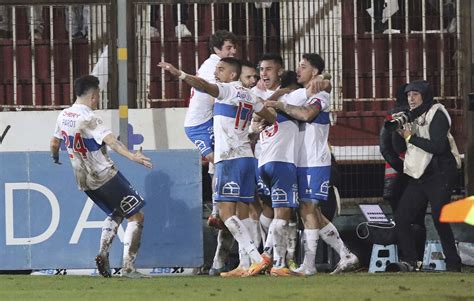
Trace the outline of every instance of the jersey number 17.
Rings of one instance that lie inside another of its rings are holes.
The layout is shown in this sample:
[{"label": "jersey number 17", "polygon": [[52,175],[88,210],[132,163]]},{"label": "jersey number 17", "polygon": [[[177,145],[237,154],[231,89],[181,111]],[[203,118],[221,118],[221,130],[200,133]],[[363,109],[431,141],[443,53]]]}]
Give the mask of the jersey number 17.
[{"label": "jersey number 17", "polygon": [[239,104],[236,115],[235,120],[235,129],[239,129],[244,130],[249,122],[253,112],[253,105],[249,103],[245,103],[239,102]]}]

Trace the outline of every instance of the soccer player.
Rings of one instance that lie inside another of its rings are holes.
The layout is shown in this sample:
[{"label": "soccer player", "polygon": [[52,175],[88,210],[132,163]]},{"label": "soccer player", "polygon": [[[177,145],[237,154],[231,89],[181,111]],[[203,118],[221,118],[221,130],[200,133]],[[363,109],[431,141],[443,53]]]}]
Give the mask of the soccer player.
[{"label": "soccer player", "polygon": [[[315,259],[318,238],[322,239],[338,253],[341,259],[332,273],[338,273],[355,266],[358,262],[358,258],[348,250],[341,239],[337,230],[334,226],[321,212],[319,203],[327,200],[328,194],[330,170],[331,166],[331,156],[328,144],[328,139],[330,122],[329,117],[330,103],[329,92],[321,91],[309,98],[302,104],[295,105],[279,101],[267,101],[266,106],[275,108],[291,117],[301,121],[298,146],[300,146],[297,164],[298,184],[298,191],[300,202],[300,212],[305,228],[304,233],[305,237],[304,244],[305,254],[303,264],[295,271],[307,275],[312,275],[316,274]],[[311,81],[324,71],[325,61],[317,54],[312,53],[303,55],[297,70],[298,83],[308,87]]]},{"label": "soccer player", "polygon": [[[265,100],[271,96],[280,86],[280,77],[283,71],[283,61],[280,55],[275,53],[268,53],[263,55],[259,63],[259,71],[260,79],[257,85],[252,90],[255,94]],[[263,198],[262,207],[263,210],[260,216],[260,224],[262,228],[262,235],[264,238],[264,247],[268,252],[272,247],[272,238],[268,239],[270,226],[274,215],[273,209],[270,202]],[[261,145],[259,141],[255,147],[256,157],[260,157]],[[259,120],[258,116],[253,120]]]},{"label": "soccer player", "polygon": [[74,83],[74,90],[77,98],[75,103],[70,107],[63,110],[58,116],[54,133],[50,143],[50,149],[54,163],[59,164],[59,152],[61,139],[65,143],[79,189],[85,192],[97,206],[99,206],[108,216],[103,223],[99,254],[95,259],[99,273],[104,277],[111,277],[108,254],[113,240],[116,235],[118,227],[125,217],[128,221],[124,239],[124,246],[122,276],[132,278],[140,278],[145,276],[135,270],[134,264],[140,244],[143,227],[144,215],[141,209],[145,204],[144,200],[120,172],[107,154],[107,146],[126,158],[152,169],[151,159],[142,154],[141,150],[134,153],[130,152],[113,134],[103,123],[102,119],[94,113],[100,100],[99,79],[94,76],[88,75],[78,78]]},{"label": "soccer player", "polygon": [[275,115],[263,106],[262,100],[254,96],[238,81],[241,71],[240,61],[234,58],[222,58],[218,64],[214,75],[220,83],[214,84],[196,76],[188,75],[165,61],[157,64],[173,75],[182,79],[195,88],[205,92],[215,98],[214,113],[215,145],[215,158],[216,170],[214,182],[215,186],[214,198],[219,204],[219,213],[226,226],[238,242],[250,256],[252,263],[245,276],[255,275],[266,268],[271,260],[267,257],[260,255],[254,243],[251,239],[247,228],[236,215],[236,202],[248,203],[254,201],[255,183],[255,169],[253,163],[253,154],[250,146],[249,131],[250,119],[254,111],[271,125],[275,120]]},{"label": "soccer player", "polygon": [[[188,137],[196,146],[209,163],[209,173],[212,177],[214,166],[214,143],[213,120],[213,111],[214,99],[204,92],[192,88],[190,102],[185,118],[184,126],[185,132]],[[212,53],[208,59],[201,65],[197,72],[196,76],[202,78],[211,83],[215,83],[214,73],[217,65],[221,58],[230,57],[234,57],[237,51],[236,49],[237,37],[231,32],[224,30],[218,30],[209,38],[209,48]],[[208,221],[208,225],[219,229],[223,228],[222,222],[218,217],[218,213],[217,206],[213,203],[213,209]]]},{"label": "soccer player", "polygon": [[[260,192],[258,188],[255,194],[256,201],[249,204],[248,206],[241,203],[237,203],[237,216],[248,229],[251,238],[257,248],[261,240],[259,225],[259,216],[261,212],[260,204],[258,199],[258,195]],[[250,89],[255,86],[258,80],[258,74],[254,65],[248,61],[244,60],[241,61],[242,69],[241,67],[240,81],[243,87]],[[228,272],[224,272],[220,273],[220,276],[225,277],[240,277],[247,273],[249,266],[250,268],[251,261],[249,256],[243,247],[239,245],[239,265],[234,269]],[[228,252],[226,253],[219,249],[220,245],[218,244],[215,254],[212,271],[217,264],[216,261],[220,260],[222,263],[227,258]],[[259,178],[257,172],[257,160],[254,158],[254,163],[256,170],[256,182],[258,187],[259,183]],[[225,254],[225,257],[218,258],[217,254]],[[223,248],[229,244],[222,244]],[[215,274],[214,270],[211,274]]]},{"label": "soccer player", "polygon": [[[265,247],[266,253],[273,249],[273,266],[269,274],[276,276],[282,276],[303,275],[294,272],[286,267],[286,255],[289,238],[289,221],[294,208],[298,208],[297,191],[297,180],[295,160],[296,144],[296,139],[299,130],[297,122],[281,114],[277,114],[277,121],[271,126],[260,132],[261,150],[258,161],[259,173],[264,182],[270,189],[274,218],[270,225]],[[263,56],[260,62],[260,69],[263,85],[267,90],[254,89],[264,98],[271,99],[275,89],[279,87],[281,76],[283,72],[283,61],[280,55],[270,53]],[[291,98],[281,97],[282,101],[291,101]]]}]

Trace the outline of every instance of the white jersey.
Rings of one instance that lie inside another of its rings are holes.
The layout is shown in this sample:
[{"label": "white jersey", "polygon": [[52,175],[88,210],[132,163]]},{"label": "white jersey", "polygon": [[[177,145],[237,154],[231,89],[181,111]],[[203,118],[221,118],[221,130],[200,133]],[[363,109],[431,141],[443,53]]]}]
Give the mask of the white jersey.
[{"label": "white jersey", "polygon": [[55,137],[64,141],[76,178],[79,190],[94,190],[99,188],[113,177],[118,171],[113,167],[114,163],[107,154],[106,146],[103,142],[104,137],[110,134],[111,130],[104,126],[101,118],[95,114],[91,108],[85,105],[79,104],[75,104],[71,107],[63,110],[58,116],[54,133]]},{"label": "white jersey", "polygon": [[[277,116],[277,120],[272,126],[268,127],[260,133],[261,151],[258,163],[259,167],[270,162],[283,162],[296,164],[296,158],[298,146],[297,141],[299,130],[298,122],[287,115],[278,112]],[[279,100],[279,101],[293,105],[301,105],[307,98],[305,89],[299,89],[288,94],[283,95]]]},{"label": "white jersey", "polygon": [[328,141],[330,122],[329,114],[330,112],[330,97],[329,93],[322,91],[310,97],[306,102],[306,104],[316,104],[320,106],[320,112],[312,122],[300,122],[300,133],[298,136],[298,143],[300,146],[297,164],[297,167],[312,167],[331,166],[331,156]]},{"label": "white jersey", "polygon": [[[185,118],[184,126],[188,127],[200,125],[210,120],[213,116],[213,109],[214,99],[210,95],[192,88],[191,93],[190,101],[189,106]],[[215,73],[216,67],[221,58],[215,54],[212,54],[201,66],[198,70],[196,76],[202,78],[211,83],[215,83]]]},{"label": "white jersey", "polygon": [[215,137],[214,162],[216,163],[220,161],[246,157],[254,157],[250,144],[250,141],[248,136],[251,119],[253,112],[260,112],[263,108],[263,103],[259,101],[249,90],[243,87],[239,81],[228,83],[218,83],[219,91],[219,96],[216,98],[214,106],[214,139]]},{"label": "white jersey", "polygon": [[[276,90],[262,90],[256,87],[256,86],[251,89],[251,90],[253,94],[263,99],[264,100],[268,99]],[[254,152],[257,159],[261,157],[260,156],[262,149],[261,142],[259,138],[256,143]]]}]

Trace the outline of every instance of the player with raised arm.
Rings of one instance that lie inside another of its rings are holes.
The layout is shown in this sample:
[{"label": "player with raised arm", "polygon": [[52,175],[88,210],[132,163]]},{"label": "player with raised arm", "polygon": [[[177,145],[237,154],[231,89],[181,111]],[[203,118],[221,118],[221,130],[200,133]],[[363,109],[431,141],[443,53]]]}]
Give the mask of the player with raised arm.
[{"label": "player with raised arm", "polygon": [[74,83],[74,89],[77,99],[72,106],[63,110],[58,116],[54,133],[50,143],[50,149],[54,163],[59,164],[59,152],[61,140],[65,143],[79,189],[85,192],[94,203],[98,206],[108,215],[103,224],[99,253],[95,259],[99,273],[104,277],[111,277],[109,262],[109,250],[118,228],[125,217],[128,221],[124,237],[122,277],[141,278],[145,276],[135,270],[134,264],[140,244],[143,227],[144,215],[141,209],[145,204],[144,200],[120,172],[107,154],[107,146],[126,158],[152,169],[151,159],[142,154],[141,150],[134,153],[130,152],[113,134],[103,123],[102,119],[94,113],[100,100],[99,79],[94,76],[89,75],[78,78]]},{"label": "player with raised arm", "polygon": [[[300,147],[297,161],[298,191],[300,202],[300,214],[305,228],[304,233],[305,237],[304,244],[305,254],[303,264],[295,271],[309,275],[316,274],[315,260],[317,241],[320,237],[337,252],[341,259],[332,273],[338,273],[354,266],[358,263],[358,258],[347,249],[334,225],[321,213],[319,203],[327,200],[331,165],[331,156],[328,141],[330,122],[329,118],[330,104],[329,92],[320,91],[300,104],[291,104],[280,101],[267,101],[265,105],[276,109],[295,119],[300,120],[300,133],[298,137]],[[297,70],[298,82],[306,87],[324,71],[325,64],[323,59],[317,54],[312,53],[303,55]]]},{"label": "player with raised arm", "polygon": [[268,258],[260,255],[254,243],[251,239],[247,228],[236,215],[236,202],[247,203],[254,201],[255,183],[255,169],[253,163],[253,154],[250,146],[249,131],[250,119],[254,111],[270,123],[275,122],[275,115],[263,106],[262,100],[254,96],[238,81],[241,70],[240,61],[234,58],[224,58],[218,63],[215,73],[218,84],[214,84],[196,76],[188,75],[165,61],[157,64],[173,75],[182,79],[195,88],[205,92],[215,98],[214,113],[215,153],[214,159],[216,165],[214,198],[219,204],[219,213],[226,226],[240,245],[245,249],[251,258],[252,264],[245,276],[255,275],[266,268],[270,262]]},{"label": "player with raised arm", "polygon": [[[187,136],[196,146],[209,163],[209,174],[214,174],[214,153],[213,110],[214,100],[210,95],[192,87],[189,106],[185,117],[184,128]],[[236,49],[237,37],[232,33],[226,30],[217,30],[209,39],[209,48],[212,53],[208,59],[201,65],[196,74],[198,77],[202,78],[211,83],[215,83],[215,78],[214,73],[217,65],[221,58],[230,57],[234,57],[237,51]],[[217,206],[213,203],[213,208],[208,220],[208,225],[220,229],[224,228],[218,214]]]}]

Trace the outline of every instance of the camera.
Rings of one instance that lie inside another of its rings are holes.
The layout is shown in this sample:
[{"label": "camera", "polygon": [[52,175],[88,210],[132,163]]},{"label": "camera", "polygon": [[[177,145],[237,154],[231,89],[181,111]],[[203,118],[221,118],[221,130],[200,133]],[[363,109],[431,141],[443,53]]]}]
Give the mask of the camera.
[{"label": "camera", "polygon": [[393,131],[402,128],[404,124],[411,122],[413,119],[409,111],[404,111],[392,114],[392,119],[385,122],[384,127],[388,130]]}]

